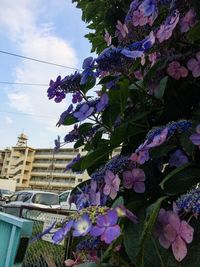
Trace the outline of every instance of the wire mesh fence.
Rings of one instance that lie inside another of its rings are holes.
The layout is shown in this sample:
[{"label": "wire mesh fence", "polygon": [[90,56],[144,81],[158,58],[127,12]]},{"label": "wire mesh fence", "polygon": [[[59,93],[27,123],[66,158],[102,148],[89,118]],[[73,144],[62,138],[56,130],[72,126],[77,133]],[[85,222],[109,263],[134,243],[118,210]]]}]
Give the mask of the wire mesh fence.
[{"label": "wire mesh fence", "polygon": [[[69,248],[70,242],[70,237],[66,238],[64,241],[57,245],[52,243],[52,234],[47,234],[36,241],[30,242],[28,247],[26,253],[23,263],[23,267],[65,267],[64,262],[68,255],[70,247]],[[55,219],[57,223],[61,222],[66,219],[66,216],[69,216],[70,212],[65,212],[58,210],[50,210],[26,207],[22,207],[20,211],[20,217],[31,220],[34,222],[32,237],[35,237],[49,227],[52,223]],[[51,231],[55,231],[54,229]]]}]

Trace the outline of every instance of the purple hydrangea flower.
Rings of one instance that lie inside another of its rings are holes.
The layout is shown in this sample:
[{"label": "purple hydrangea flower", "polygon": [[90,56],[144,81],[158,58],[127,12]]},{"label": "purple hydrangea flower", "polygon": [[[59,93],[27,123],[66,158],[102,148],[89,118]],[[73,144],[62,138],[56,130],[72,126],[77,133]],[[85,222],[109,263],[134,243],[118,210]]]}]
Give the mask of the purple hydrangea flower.
[{"label": "purple hydrangea flower", "polygon": [[130,160],[131,160],[138,163],[139,164],[143,164],[147,161],[149,160],[149,152],[147,148],[147,141],[148,143],[147,139],[144,143],[139,146],[135,152],[135,153],[132,154],[130,158]]},{"label": "purple hydrangea flower", "polygon": [[179,15],[180,15],[178,10],[176,10],[173,14],[166,19],[165,23],[160,26],[156,34],[156,36],[159,42],[161,43],[166,40],[167,40],[172,36],[173,30],[174,30],[176,26],[179,21]]},{"label": "purple hydrangea flower", "polygon": [[99,206],[101,202],[101,195],[99,191],[97,193],[98,185],[97,187],[97,182],[93,180],[91,180],[89,192],[88,191],[89,201],[90,205],[95,206]]},{"label": "purple hydrangea flower", "polygon": [[166,211],[163,209],[161,209],[158,216],[158,222],[156,228],[156,233],[158,237],[159,235],[159,241],[161,245],[162,246],[167,249],[171,246],[172,246],[172,250],[175,258],[179,262],[183,260],[187,254],[187,248],[186,243],[188,244],[192,242],[193,238],[194,229],[184,220],[180,220],[180,219],[177,214],[173,211]]},{"label": "purple hydrangea flower", "polygon": [[190,139],[194,145],[198,145],[199,149],[200,147],[200,124],[198,125],[197,125],[196,129],[196,133],[192,134],[190,137]]},{"label": "purple hydrangea flower", "polygon": [[140,6],[139,5],[139,9],[144,13],[144,15],[148,17],[155,13],[156,13],[157,8],[156,5],[156,1],[154,0],[144,0]]},{"label": "purple hydrangea flower", "polygon": [[78,91],[74,93],[73,92],[72,98],[72,102],[73,104],[80,103],[81,102],[83,98],[79,91]]},{"label": "purple hydrangea flower", "polygon": [[89,233],[90,230],[92,226],[92,224],[87,213],[83,214],[73,225],[74,230],[73,232],[73,236],[84,236]]},{"label": "purple hydrangea flower", "polygon": [[133,188],[136,193],[144,193],[145,191],[145,183],[144,185],[145,178],[145,174],[143,170],[139,168],[135,168],[131,170],[133,171],[125,171],[123,174],[123,179],[124,187],[128,189],[129,189]]},{"label": "purple hydrangea flower", "polygon": [[187,66],[190,71],[192,71],[193,78],[194,76],[195,78],[200,76],[200,53],[199,51],[196,55],[196,58],[192,58],[187,62]]},{"label": "purple hydrangea flower", "polygon": [[94,107],[87,105],[89,104],[84,103],[79,109],[79,110],[73,113],[73,116],[79,120],[80,121],[82,121],[89,117],[93,112],[94,111]]},{"label": "purple hydrangea flower", "polygon": [[121,232],[120,229],[119,225],[117,225],[118,216],[116,211],[114,210],[110,210],[104,215],[99,215],[97,218],[96,225],[92,227],[91,232],[90,230],[90,235],[95,237],[96,236],[100,236],[101,241],[103,241],[107,244],[109,244],[119,236]]},{"label": "purple hydrangea flower", "polygon": [[58,126],[62,125],[67,118],[69,116],[73,109],[73,105],[71,103],[67,110],[63,112],[60,116],[60,118],[56,125],[56,126],[60,127]]},{"label": "purple hydrangea flower", "polygon": [[72,220],[68,221],[64,226],[64,227],[61,228],[55,232],[52,238],[53,242],[56,244],[60,243],[65,237],[71,229],[74,223],[74,221]]},{"label": "purple hydrangea flower", "polygon": [[82,67],[84,70],[81,75],[82,76],[81,79],[80,84],[82,85],[86,84],[87,81],[89,77],[93,77],[91,78],[96,79],[96,76],[94,72],[93,71],[95,61],[94,61],[92,57],[89,57],[85,59],[83,63]]},{"label": "purple hydrangea flower", "polygon": [[117,195],[117,193],[119,190],[120,180],[118,175],[114,175],[113,171],[107,170],[105,174],[105,178],[104,176],[105,181],[105,185],[103,191],[104,194],[108,196],[110,196],[111,199],[115,199]]},{"label": "purple hydrangea flower", "polygon": [[181,17],[180,24],[181,32],[188,32],[192,26],[193,27],[197,22],[196,15],[196,13],[192,7],[185,15],[182,19]]},{"label": "purple hydrangea flower", "polygon": [[147,148],[152,148],[158,146],[162,144],[166,141],[168,134],[168,128],[164,128],[161,133],[155,136],[150,144],[147,145]]},{"label": "purple hydrangea flower", "polygon": [[29,244],[35,241],[36,241],[41,238],[45,235],[51,233],[51,231],[54,227],[56,223],[56,222],[55,220],[52,224],[41,233],[40,233],[33,238],[29,241]]},{"label": "purple hydrangea flower", "polygon": [[197,216],[198,215],[200,214],[200,188],[196,188],[189,191],[189,192],[183,195],[176,201],[177,209],[180,211],[184,211],[190,213],[192,213]]},{"label": "purple hydrangea flower", "polygon": [[54,152],[58,152],[61,146],[60,137],[59,135],[57,138],[57,139],[54,140],[55,147],[54,148]]},{"label": "purple hydrangea flower", "polygon": [[183,150],[177,149],[174,153],[170,155],[169,164],[170,166],[179,167],[187,163],[188,163],[188,157],[181,151]]},{"label": "purple hydrangea flower", "polygon": [[72,166],[81,159],[80,153],[78,154],[77,155],[66,167],[66,170],[68,170],[72,169]]},{"label": "purple hydrangea flower", "polygon": [[109,100],[108,96],[105,92],[101,97],[99,101],[96,105],[96,111],[99,112],[103,111],[108,104]]},{"label": "purple hydrangea flower", "polygon": [[118,217],[126,217],[134,223],[138,223],[138,219],[131,211],[127,209],[122,205],[118,205],[115,209],[117,211]]}]

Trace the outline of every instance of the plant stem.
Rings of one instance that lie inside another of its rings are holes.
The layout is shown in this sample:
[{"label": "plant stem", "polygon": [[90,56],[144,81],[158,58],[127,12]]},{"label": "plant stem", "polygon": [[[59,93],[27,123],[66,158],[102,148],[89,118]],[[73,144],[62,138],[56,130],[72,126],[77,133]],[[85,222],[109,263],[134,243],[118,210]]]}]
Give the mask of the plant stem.
[{"label": "plant stem", "polygon": [[166,267],[164,264],[164,263],[160,254],[159,250],[155,241],[153,237],[152,236],[151,234],[151,239],[154,245],[155,249],[157,255],[160,260],[161,264],[162,267]]}]

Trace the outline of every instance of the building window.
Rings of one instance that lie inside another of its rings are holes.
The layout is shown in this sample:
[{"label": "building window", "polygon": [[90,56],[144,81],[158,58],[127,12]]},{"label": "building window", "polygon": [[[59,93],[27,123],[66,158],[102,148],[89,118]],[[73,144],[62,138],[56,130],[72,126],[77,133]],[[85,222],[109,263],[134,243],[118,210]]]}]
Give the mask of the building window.
[{"label": "building window", "polygon": [[83,180],[82,179],[78,179],[78,181],[80,184]]}]

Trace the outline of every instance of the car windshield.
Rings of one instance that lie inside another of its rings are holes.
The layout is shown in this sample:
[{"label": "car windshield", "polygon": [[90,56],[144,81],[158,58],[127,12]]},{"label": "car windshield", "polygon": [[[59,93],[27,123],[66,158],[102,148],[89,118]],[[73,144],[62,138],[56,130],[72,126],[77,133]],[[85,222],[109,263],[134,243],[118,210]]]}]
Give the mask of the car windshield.
[{"label": "car windshield", "polygon": [[32,201],[33,203],[47,205],[58,205],[59,203],[59,199],[58,195],[51,194],[45,193],[46,194],[42,193],[36,193],[33,198]]},{"label": "car windshield", "polygon": [[62,202],[66,202],[70,193],[71,192],[65,192],[59,195],[59,201]]}]

